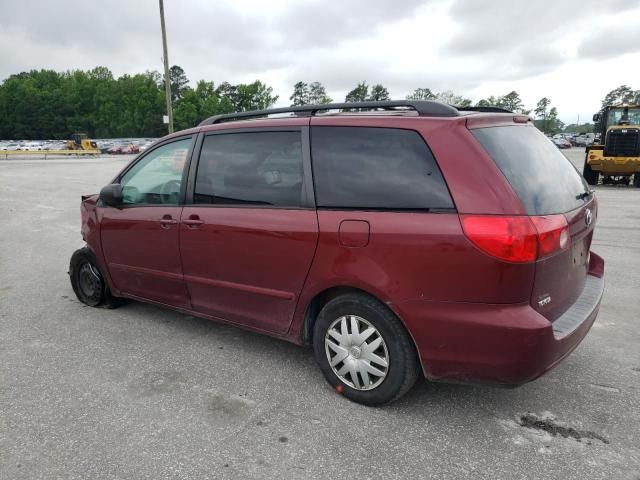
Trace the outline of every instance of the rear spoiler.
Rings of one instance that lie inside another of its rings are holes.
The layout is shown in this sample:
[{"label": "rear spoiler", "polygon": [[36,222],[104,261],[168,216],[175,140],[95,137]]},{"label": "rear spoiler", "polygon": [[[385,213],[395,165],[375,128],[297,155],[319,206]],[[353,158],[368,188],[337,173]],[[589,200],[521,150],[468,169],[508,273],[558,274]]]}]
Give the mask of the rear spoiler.
[{"label": "rear spoiler", "polygon": [[493,113],[515,113],[511,111],[499,107],[487,106],[485,107],[455,107],[457,110],[462,111],[476,112]]},{"label": "rear spoiler", "polygon": [[503,113],[503,114],[469,116],[466,120],[466,125],[468,129],[483,128],[497,126],[503,126],[517,124],[527,124],[533,121],[528,115],[512,114]]}]

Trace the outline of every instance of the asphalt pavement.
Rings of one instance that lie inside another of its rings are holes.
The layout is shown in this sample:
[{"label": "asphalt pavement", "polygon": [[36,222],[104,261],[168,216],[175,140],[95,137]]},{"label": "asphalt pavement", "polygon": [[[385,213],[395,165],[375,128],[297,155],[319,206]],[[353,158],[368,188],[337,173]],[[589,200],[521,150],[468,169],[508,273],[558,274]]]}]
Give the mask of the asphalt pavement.
[{"label": "asphalt pavement", "polygon": [[[310,349],[133,301],[116,310],[88,308],[77,301],[66,274],[71,253],[81,246],[79,195],[98,192],[125,164],[127,157],[105,157],[96,159],[0,160],[0,479],[108,478],[131,479],[263,478],[294,479],[407,479],[411,478],[492,479],[640,479],[640,188],[599,186],[600,215],[592,248],[606,260],[606,291],[598,319],[589,335],[575,352],[545,377],[516,389],[420,382],[408,395],[390,406],[373,409],[349,402],[329,387],[315,364]],[[580,167],[584,151],[575,148],[565,153]]]}]

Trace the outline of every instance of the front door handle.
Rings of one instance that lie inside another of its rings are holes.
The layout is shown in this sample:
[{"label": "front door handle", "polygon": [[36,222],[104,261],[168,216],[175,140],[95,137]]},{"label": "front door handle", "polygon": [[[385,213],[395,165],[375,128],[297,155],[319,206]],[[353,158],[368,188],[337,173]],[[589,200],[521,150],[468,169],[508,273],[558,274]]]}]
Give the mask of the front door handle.
[{"label": "front door handle", "polygon": [[192,216],[189,218],[181,220],[183,224],[190,228],[196,228],[205,223],[200,218],[196,216]]},{"label": "front door handle", "polygon": [[178,223],[177,220],[173,219],[170,215],[166,215],[158,221],[160,222],[162,228],[166,229],[171,228],[171,225],[174,225]]}]

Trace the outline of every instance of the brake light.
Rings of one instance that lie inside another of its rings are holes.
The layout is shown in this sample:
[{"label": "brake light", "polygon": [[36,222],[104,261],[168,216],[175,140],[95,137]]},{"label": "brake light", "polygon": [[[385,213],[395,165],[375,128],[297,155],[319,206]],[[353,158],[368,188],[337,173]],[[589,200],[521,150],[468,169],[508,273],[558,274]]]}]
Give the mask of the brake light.
[{"label": "brake light", "polygon": [[462,216],[462,224],[465,235],[479,248],[486,253],[502,260],[518,263],[525,263],[535,261],[537,254],[537,232],[529,217],[523,216],[512,217],[502,216]]},{"label": "brake light", "polygon": [[568,225],[563,215],[538,216],[531,217],[525,216],[482,216],[470,215],[461,217],[463,230],[468,239],[484,252],[501,260],[517,263],[528,263],[552,254],[557,251],[567,248],[570,242],[570,238]]},{"label": "brake light", "polygon": [[548,216],[540,216],[530,217],[538,233],[538,243],[539,245],[538,258],[544,257],[552,254],[560,250],[567,248],[570,242],[569,227],[564,215],[550,215]]}]

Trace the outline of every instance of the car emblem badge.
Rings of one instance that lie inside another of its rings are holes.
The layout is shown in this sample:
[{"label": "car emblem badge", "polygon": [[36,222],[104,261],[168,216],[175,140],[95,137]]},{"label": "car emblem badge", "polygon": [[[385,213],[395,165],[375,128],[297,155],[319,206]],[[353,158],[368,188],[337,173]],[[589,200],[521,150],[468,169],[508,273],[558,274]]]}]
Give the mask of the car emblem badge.
[{"label": "car emblem badge", "polygon": [[585,214],[585,221],[586,225],[591,225],[592,221],[593,221],[593,217],[591,209],[587,208]]}]

